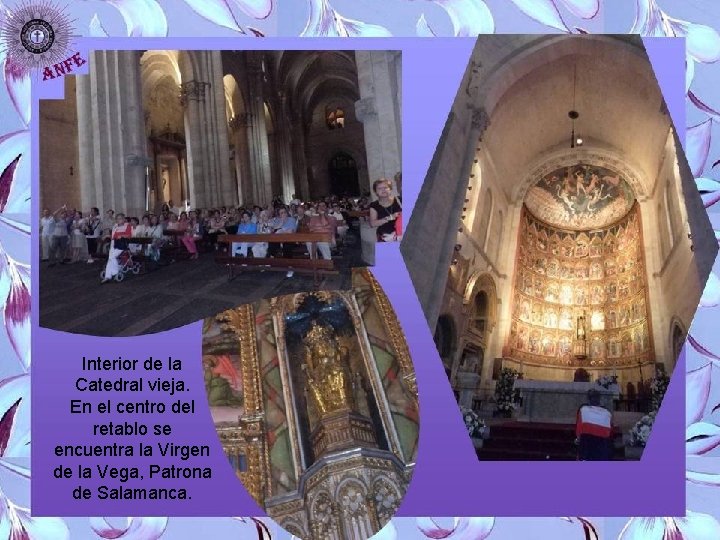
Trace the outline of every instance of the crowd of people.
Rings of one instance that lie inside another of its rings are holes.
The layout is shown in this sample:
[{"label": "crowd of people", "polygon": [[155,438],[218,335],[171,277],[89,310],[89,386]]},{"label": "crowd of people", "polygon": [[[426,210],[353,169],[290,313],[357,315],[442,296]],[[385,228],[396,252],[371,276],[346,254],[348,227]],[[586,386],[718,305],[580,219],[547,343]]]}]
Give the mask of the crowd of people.
[{"label": "crowd of people", "polygon": [[[316,242],[317,250],[324,259],[331,259],[333,247],[343,241],[348,231],[351,215],[365,219],[376,231],[378,241],[396,241],[402,236],[400,200],[392,194],[392,182],[382,179],[372,184],[377,200],[370,202],[370,197],[350,198],[327,197],[313,202],[304,203],[296,197],[287,205],[277,196],[272,204],[264,208],[256,205],[251,207],[224,207],[209,209],[192,209],[188,204],[178,208],[170,200],[156,213],[149,212],[141,217],[131,217],[108,209],[102,217],[98,208],[92,208],[86,213],[64,206],[52,213],[46,208],[41,216],[41,260],[49,262],[48,266],[86,261],[89,265],[107,256],[107,262],[102,281],[107,283],[120,272],[120,255],[125,251],[137,254],[141,252],[153,260],[159,260],[162,248],[169,243],[181,244],[193,260],[199,258],[199,243],[213,250],[218,249],[218,237],[227,234],[274,234],[311,232],[331,233],[332,242]],[[291,258],[296,243],[238,242],[231,244],[231,256],[260,258],[271,257]],[[312,242],[307,244],[307,254],[315,258]],[[131,242],[133,238],[151,239],[140,244]]]}]

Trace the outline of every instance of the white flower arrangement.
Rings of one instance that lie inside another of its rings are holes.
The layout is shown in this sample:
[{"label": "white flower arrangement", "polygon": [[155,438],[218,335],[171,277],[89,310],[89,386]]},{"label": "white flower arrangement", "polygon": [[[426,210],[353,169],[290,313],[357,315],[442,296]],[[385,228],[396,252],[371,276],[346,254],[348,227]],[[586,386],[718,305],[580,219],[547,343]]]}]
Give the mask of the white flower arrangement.
[{"label": "white flower arrangement", "polygon": [[501,372],[495,388],[495,395],[496,407],[498,411],[506,412],[514,410],[516,408],[514,387],[514,381],[519,377],[519,372],[511,368],[503,368]]},{"label": "white flower arrangement", "polygon": [[645,447],[653,426],[656,415],[656,411],[653,411],[642,417],[632,428],[629,433],[630,438],[629,442],[630,446],[639,447]]},{"label": "white flower arrangement", "polygon": [[461,407],[461,411],[466,428],[470,437],[480,437],[482,432],[486,426],[485,422],[472,410],[465,407]]},{"label": "white flower arrangement", "polygon": [[605,389],[609,389],[612,386],[617,384],[617,376],[613,375],[604,375],[596,380],[596,385],[601,387]]},{"label": "white flower arrangement", "polygon": [[670,379],[664,372],[658,371],[652,380],[650,386],[652,403],[651,404],[652,410],[657,411],[661,404],[668,387]]}]

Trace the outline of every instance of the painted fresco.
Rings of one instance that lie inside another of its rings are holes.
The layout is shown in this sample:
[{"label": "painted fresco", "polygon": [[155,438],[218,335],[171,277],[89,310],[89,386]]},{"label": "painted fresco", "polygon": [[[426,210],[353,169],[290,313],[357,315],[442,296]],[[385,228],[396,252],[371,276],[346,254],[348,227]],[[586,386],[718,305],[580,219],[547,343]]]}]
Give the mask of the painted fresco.
[{"label": "painted fresco", "polygon": [[204,379],[208,401],[213,419],[215,423],[232,422],[237,422],[238,418],[244,414],[244,398],[242,390],[242,376],[240,365],[239,348],[237,344],[237,338],[233,333],[223,329],[220,323],[213,319],[206,319],[204,329],[203,364]]},{"label": "painted fresco", "polygon": [[634,205],[635,197],[629,184],[617,174],[605,168],[583,165],[563,167],[548,174],[529,189],[524,202],[528,209],[534,216],[548,224],[564,229],[573,230],[588,230],[604,227],[617,221],[626,215]]}]

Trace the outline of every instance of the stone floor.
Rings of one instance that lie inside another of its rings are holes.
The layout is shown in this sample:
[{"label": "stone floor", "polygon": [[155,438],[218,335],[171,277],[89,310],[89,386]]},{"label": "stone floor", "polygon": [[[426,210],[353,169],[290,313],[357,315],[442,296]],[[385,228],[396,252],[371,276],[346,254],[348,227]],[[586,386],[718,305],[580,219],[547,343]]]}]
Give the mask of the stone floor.
[{"label": "stone floor", "polygon": [[131,336],[163,331],[189,324],[242,304],[272,297],[312,290],[339,290],[351,288],[351,267],[363,265],[358,248],[352,247],[335,261],[340,273],[321,276],[317,286],[312,275],[297,272],[289,279],[284,272],[254,270],[240,273],[230,282],[226,266],[216,264],[212,253],[202,254],[198,260],[182,260],[139,275],[128,274],[123,282],[100,283],[100,272],[104,267],[104,261],[88,264],[84,262],[60,265],[50,268],[46,262],[41,263],[40,276],[40,323],[42,327],[74,333],[102,336]]}]

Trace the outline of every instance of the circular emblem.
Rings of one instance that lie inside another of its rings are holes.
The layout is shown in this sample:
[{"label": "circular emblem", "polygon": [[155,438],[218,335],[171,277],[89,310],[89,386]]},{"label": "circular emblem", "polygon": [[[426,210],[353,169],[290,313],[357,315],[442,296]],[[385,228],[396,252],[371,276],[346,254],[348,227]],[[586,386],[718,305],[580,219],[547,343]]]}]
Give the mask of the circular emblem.
[{"label": "circular emblem", "polygon": [[49,50],[52,46],[55,40],[55,33],[51,25],[47,22],[41,19],[32,19],[23,26],[20,35],[22,44],[27,51],[36,54],[41,54]]}]

